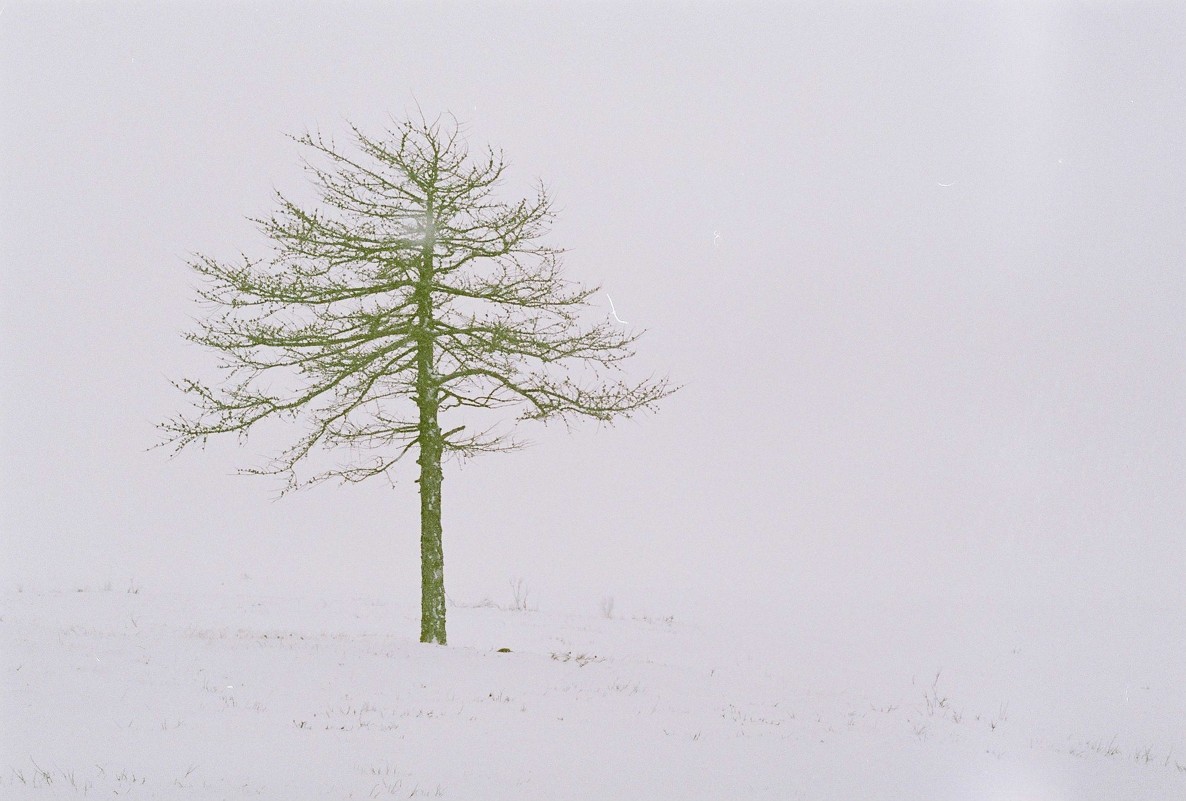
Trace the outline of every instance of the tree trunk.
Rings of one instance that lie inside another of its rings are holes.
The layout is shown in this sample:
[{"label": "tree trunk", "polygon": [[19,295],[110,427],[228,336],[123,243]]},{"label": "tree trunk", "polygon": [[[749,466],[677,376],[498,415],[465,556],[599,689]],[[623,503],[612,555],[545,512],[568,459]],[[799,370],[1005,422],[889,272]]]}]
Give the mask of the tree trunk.
[{"label": "tree trunk", "polygon": [[444,586],[441,511],[441,494],[442,480],[440,434],[435,407],[427,418],[422,407],[421,418],[420,476],[421,516],[422,601],[421,642],[446,645],[446,610]]},{"label": "tree trunk", "polygon": [[431,289],[433,276],[435,240],[432,194],[427,199],[425,222],[425,239],[422,249],[418,293],[419,340],[417,358],[417,399],[419,410],[419,461],[420,469],[422,590],[421,615],[421,643],[446,644],[446,601],[444,588],[441,510],[441,491],[443,476],[441,465],[443,445],[438,419],[439,405],[438,390],[433,372],[434,363],[433,312]]}]

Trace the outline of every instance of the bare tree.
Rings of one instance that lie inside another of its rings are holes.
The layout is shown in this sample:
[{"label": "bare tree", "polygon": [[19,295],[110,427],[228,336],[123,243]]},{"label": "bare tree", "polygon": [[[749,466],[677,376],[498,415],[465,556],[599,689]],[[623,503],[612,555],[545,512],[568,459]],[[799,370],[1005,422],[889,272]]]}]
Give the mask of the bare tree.
[{"label": "bare tree", "polygon": [[[520,420],[612,419],[650,408],[675,389],[664,379],[626,382],[620,369],[637,337],[605,318],[590,323],[588,299],[597,292],[566,281],[560,273],[560,250],[541,241],[554,215],[542,184],[533,197],[506,204],[494,195],[506,166],[501,152],[491,149],[471,158],[459,125],[449,118],[401,122],[376,139],[351,126],[355,147],[346,151],[318,133],[294,137],[312,157],[304,162],[321,203],[307,209],[277,192],[278,210],[268,218],[253,220],[274,246],[268,259],[225,262],[199,255],[190,264],[203,278],[199,296],[212,310],[187,339],[218,351],[225,377],[217,386],[186,379],[175,384],[192,398],[196,410],[160,425],[176,451],[217,434],[245,434],[260,421],[279,418],[299,423],[303,434],[265,466],[242,471],[284,477],[284,492],[334,477],[348,483],[386,475],[408,451],[418,450],[421,509],[422,603],[421,642],[446,643],[441,514],[442,458],[521,447],[504,420],[489,421],[489,410],[517,406]],[[346,458],[308,470],[312,454],[332,451]]]}]

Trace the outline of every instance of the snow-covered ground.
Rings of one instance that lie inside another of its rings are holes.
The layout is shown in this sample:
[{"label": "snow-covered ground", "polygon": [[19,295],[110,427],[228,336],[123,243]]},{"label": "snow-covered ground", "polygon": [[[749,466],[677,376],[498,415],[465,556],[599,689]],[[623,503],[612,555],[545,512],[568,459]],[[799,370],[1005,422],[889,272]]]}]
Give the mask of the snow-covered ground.
[{"label": "snow-covered ground", "polygon": [[450,646],[420,645],[415,609],[397,609],[380,599],[330,599],[237,595],[206,598],[115,589],[107,591],[9,592],[0,597],[0,798],[289,799],[385,798],[502,799],[1032,799],[1036,800],[1186,798],[1186,735],[1182,685],[1164,672],[1135,673],[1123,692],[1100,692],[1098,705],[1069,702],[1092,694],[1094,665],[1033,656],[1025,646],[968,653],[922,671],[914,648],[862,650],[841,632],[771,631],[762,639],[678,620],[563,616],[485,606],[450,608]]}]

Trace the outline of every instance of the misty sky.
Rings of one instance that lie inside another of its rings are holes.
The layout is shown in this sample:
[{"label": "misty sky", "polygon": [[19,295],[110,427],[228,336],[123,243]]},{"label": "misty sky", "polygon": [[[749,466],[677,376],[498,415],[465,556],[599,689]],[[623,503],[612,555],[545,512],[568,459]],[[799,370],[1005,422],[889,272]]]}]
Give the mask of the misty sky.
[{"label": "misty sky", "polygon": [[0,14],[0,515],[0,578],[6,588],[63,589],[134,581],[150,590],[365,594],[414,607],[418,599],[418,508],[410,462],[394,485],[326,486],[275,501],[276,482],[233,475],[284,444],[283,430],[166,458],[153,425],[185,407],[169,379],[214,376],[214,356],[181,341],[197,314],[187,254],[260,253],[266,244],[245,217],[270,212],[272,191],[307,192],[293,135],[312,128],[341,135],[349,119],[370,132],[405,114],[451,112],[466,125],[471,145],[503,147],[511,164],[508,200],[544,179],[561,214],[549,241],[567,248],[566,275],[605,288],[623,319],[647,330],[632,367],[685,385],[657,414],[610,427],[524,429],[534,448],[447,467],[444,489],[446,589],[455,602],[510,601],[508,581],[522,576],[539,608],[596,615],[601,595],[614,595],[618,612],[703,619],[741,612],[756,626],[808,621],[945,637],[1057,639],[1084,626],[1099,647],[1141,659],[1176,647],[1186,620],[1186,12],[1183,4],[709,5],[165,4],[5,3]]}]

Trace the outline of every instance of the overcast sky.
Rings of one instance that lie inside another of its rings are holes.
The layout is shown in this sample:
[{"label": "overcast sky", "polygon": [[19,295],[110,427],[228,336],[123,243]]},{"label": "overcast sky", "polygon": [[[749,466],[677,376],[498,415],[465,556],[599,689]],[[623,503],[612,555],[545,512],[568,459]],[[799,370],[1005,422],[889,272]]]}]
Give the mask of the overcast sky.
[{"label": "overcast sky", "polygon": [[713,5],[151,4],[5,2],[0,13],[0,371],[0,536],[4,587],[60,589],[136,582],[147,589],[374,595],[414,608],[418,600],[418,509],[410,470],[361,488],[328,485],[275,502],[275,482],[236,476],[283,440],[227,441],[168,460],[153,425],[185,407],[168,379],[214,376],[214,357],[181,341],[197,308],[187,254],[230,257],[265,246],[245,217],[269,212],[273,189],[303,192],[298,146],[285,136],[313,128],[341,134],[348,119],[371,132],[415,109],[456,114],[474,146],[501,146],[511,162],[508,200],[543,178],[561,210],[550,242],[567,247],[567,276],[606,289],[622,318],[646,330],[634,367],[686,385],[655,414],[612,427],[527,429],[533,449],[448,467],[444,488],[446,588],[455,602],[510,601],[508,581],[522,576],[541,609],[596,614],[601,595],[614,595],[618,612],[713,620],[713,611],[776,627],[787,621],[928,632],[936,638],[1025,637],[1050,643],[1075,628],[1103,649],[1145,655],[1181,638],[1186,605],[1186,6],[1122,4]]}]

